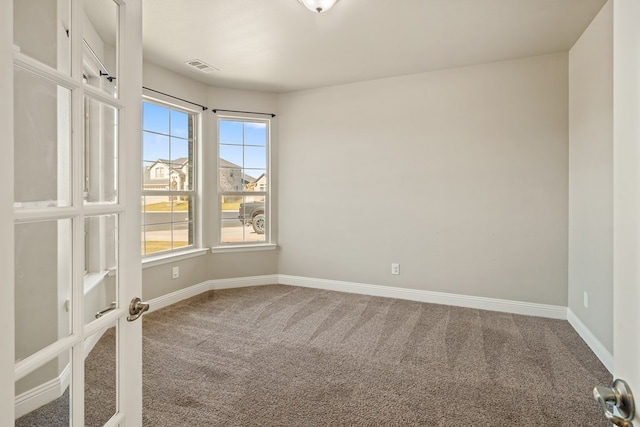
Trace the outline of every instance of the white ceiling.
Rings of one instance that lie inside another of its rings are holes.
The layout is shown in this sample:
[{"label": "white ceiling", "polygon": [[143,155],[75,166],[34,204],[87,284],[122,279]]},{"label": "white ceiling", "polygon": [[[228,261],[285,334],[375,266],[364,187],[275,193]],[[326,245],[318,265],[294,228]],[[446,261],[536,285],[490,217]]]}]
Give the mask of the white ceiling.
[{"label": "white ceiling", "polygon": [[[212,86],[279,92],[284,92],[388,77],[563,51],[568,51],[607,0],[339,0],[331,10],[321,14],[311,13],[296,0],[143,0],[144,55],[146,60]],[[206,75],[183,64],[190,59],[199,59],[221,70]]]}]

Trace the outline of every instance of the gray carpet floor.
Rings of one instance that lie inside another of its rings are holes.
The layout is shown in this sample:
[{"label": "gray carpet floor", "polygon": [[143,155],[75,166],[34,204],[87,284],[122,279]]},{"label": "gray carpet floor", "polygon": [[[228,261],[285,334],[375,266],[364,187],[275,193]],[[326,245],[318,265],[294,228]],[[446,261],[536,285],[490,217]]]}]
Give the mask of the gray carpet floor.
[{"label": "gray carpet floor", "polygon": [[[611,376],[566,321],[555,320],[303,288],[276,285],[209,292],[143,316],[143,417],[145,426],[575,426],[608,426],[591,396],[592,387],[611,383]],[[86,426],[102,425],[114,412],[115,388],[113,381],[114,330],[105,334],[86,361]],[[64,397],[17,421],[16,426],[67,426],[68,400]]]},{"label": "gray carpet floor", "polygon": [[612,382],[611,376],[566,321],[556,320],[295,287],[277,285],[210,292],[147,315],[144,319],[144,423],[148,426],[562,426],[608,426],[590,394],[593,386]]}]

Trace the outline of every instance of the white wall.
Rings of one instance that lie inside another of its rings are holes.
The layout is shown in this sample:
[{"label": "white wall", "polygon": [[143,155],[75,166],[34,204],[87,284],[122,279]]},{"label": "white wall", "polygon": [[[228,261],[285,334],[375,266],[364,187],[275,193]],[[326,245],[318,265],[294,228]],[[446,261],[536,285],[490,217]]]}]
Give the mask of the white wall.
[{"label": "white wall", "polygon": [[[59,45],[57,35],[57,28],[58,20],[52,18],[58,16],[58,3],[53,1],[43,2],[13,1],[13,14],[15,31],[13,35],[15,44],[19,46],[21,52],[46,64],[54,68],[61,70],[68,69],[68,64],[62,64],[58,63],[58,50],[65,47]],[[65,19],[61,15],[59,19]]]},{"label": "white wall", "polygon": [[[563,53],[280,95],[279,168],[279,273],[565,306],[567,302],[568,55]],[[401,263],[401,275],[391,276],[390,263]]]},{"label": "white wall", "polygon": [[[570,125],[569,168],[569,308],[609,352],[613,351],[612,329],[613,325],[613,14],[613,6],[611,0],[603,8],[569,52],[569,121]],[[588,309],[584,305],[584,292],[588,293]]]}]

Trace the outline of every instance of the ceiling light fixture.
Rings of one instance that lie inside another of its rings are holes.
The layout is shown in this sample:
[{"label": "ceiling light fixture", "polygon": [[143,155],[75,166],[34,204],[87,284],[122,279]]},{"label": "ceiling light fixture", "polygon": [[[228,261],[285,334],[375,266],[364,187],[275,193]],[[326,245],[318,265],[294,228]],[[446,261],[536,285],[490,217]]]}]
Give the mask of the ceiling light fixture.
[{"label": "ceiling light fixture", "polygon": [[311,11],[319,13],[329,10],[338,0],[297,0],[302,4]]}]

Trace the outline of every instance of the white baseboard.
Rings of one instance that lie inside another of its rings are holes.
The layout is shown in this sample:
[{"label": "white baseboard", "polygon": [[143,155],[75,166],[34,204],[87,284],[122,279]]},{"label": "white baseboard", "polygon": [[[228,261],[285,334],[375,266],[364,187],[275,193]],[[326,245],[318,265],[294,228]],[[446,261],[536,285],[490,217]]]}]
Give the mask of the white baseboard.
[{"label": "white baseboard", "polygon": [[218,279],[209,281],[212,290],[229,289],[234,288],[269,285],[279,284],[279,277],[276,273],[272,275],[252,276],[248,277],[225,279]]},{"label": "white baseboard", "polygon": [[265,275],[261,276],[255,276],[236,278],[209,280],[169,294],[149,300],[150,307],[149,312],[157,310],[208,291],[215,290],[274,284],[278,284],[278,275]]},{"label": "white baseboard", "polygon": [[339,281],[284,275],[279,275],[279,283],[289,285],[322,289],[393,298],[438,304],[526,315],[565,320],[567,316],[567,307],[550,305],[471,296],[421,290]]},{"label": "white baseboard", "polygon": [[270,275],[211,280],[150,300],[150,312],[211,290],[229,289],[243,287],[277,284],[305,287],[409,300],[446,305],[542,317],[567,320],[567,307],[472,296],[394,287],[295,276],[274,274]]},{"label": "white baseboard", "polygon": [[567,319],[571,325],[599,359],[610,373],[613,373],[614,357],[591,332],[575,314],[571,309],[567,309],[568,312]]},{"label": "white baseboard", "polygon": [[70,363],[65,368],[57,377],[15,397],[15,420],[56,399],[60,397],[65,391],[69,385],[70,381]]},{"label": "white baseboard", "polygon": [[152,312],[192,297],[211,290],[209,280],[165,295],[145,301],[149,304],[149,308],[148,312]]}]

